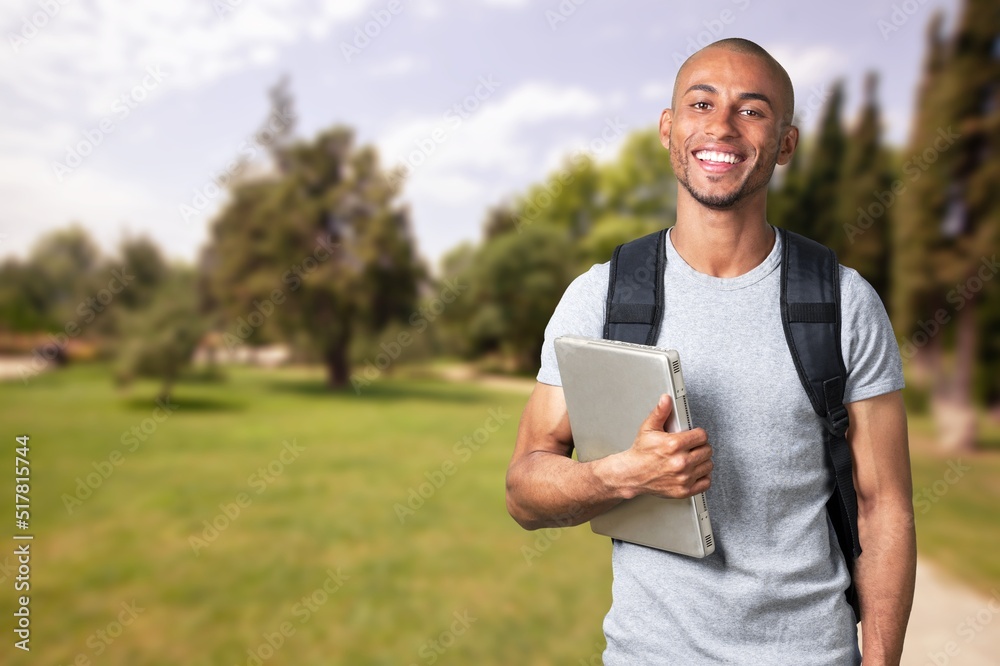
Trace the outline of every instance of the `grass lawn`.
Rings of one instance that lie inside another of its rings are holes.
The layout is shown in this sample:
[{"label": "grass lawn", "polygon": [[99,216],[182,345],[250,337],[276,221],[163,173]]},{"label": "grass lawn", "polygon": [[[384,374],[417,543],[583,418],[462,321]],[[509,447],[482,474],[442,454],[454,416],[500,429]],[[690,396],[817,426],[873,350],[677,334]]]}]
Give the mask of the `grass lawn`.
[{"label": "grass lawn", "polygon": [[[181,384],[176,391],[176,411],[157,424],[151,383],[124,393],[113,388],[106,368],[93,366],[42,375],[25,388],[20,382],[0,383],[0,410],[10,502],[15,435],[30,434],[32,479],[31,654],[13,648],[12,546],[0,550],[0,574],[4,664],[226,665],[245,664],[514,664],[586,663],[604,647],[600,624],[610,602],[610,542],[581,527],[548,533],[525,533],[506,514],[502,480],[525,396],[424,379],[383,381],[358,394],[327,394],[320,374],[302,370],[234,370],[225,384]],[[411,491],[427,495],[411,514],[403,512]],[[536,555],[526,562],[525,546]]]},{"label": "grass lawn", "polygon": [[933,426],[928,416],[911,416],[909,420],[915,513],[919,554],[934,560],[953,575],[987,596],[1000,589],[1000,499],[1000,423],[983,421],[980,437],[981,450],[970,456],[941,453],[935,443]]},{"label": "grass lawn", "polygon": [[[526,395],[422,378],[379,381],[358,394],[325,392],[319,371],[234,369],[225,384],[185,383],[177,387],[174,412],[157,423],[151,383],[118,392],[103,366],[84,366],[36,377],[27,388],[18,381],[0,384],[0,436],[12,464],[16,435],[30,434],[32,481],[31,655],[13,649],[13,544],[0,550],[0,616],[4,617],[3,664],[224,665],[437,664],[596,664],[603,645],[601,623],[610,601],[610,543],[585,527],[526,534],[506,515],[502,480]],[[983,591],[1000,587],[1000,529],[1000,445],[971,459],[950,459],[934,454],[927,419],[912,419],[914,490],[929,489],[928,510],[917,509],[920,550]],[[960,478],[946,473],[951,462],[963,469]],[[1000,442],[1000,430],[992,425],[986,437]]]}]

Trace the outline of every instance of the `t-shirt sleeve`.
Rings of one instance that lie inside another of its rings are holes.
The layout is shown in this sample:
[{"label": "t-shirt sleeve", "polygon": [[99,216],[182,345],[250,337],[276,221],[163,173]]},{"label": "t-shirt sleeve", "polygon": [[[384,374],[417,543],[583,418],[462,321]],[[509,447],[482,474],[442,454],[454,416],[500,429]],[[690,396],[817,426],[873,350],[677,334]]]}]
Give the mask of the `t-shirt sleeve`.
[{"label": "t-shirt sleeve", "polygon": [[579,276],[567,287],[546,327],[541,354],[541,366],[536,378],[538,382],[556,386],[562,386],[554,348],[554,339],[564,335],[576,335],[597,338],[603,338],[604,321],[608,283],[609,263],[598,264]]},{"label": "t-shirt sleeve", "polygon": [[900,351],[885,308],[879,296],[872,286],[853,269],[841,268],[841,295],[842,320],[841,341],[847,375],[844,402],[851,403],[901,389],[904,385]]}]

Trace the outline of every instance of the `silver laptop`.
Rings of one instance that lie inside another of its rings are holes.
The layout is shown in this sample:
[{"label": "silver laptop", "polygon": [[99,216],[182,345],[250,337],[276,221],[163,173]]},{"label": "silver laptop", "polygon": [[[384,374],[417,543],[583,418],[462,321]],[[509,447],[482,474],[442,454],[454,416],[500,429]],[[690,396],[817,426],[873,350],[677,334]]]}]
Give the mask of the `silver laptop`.
[{"label": "silver laptop", "polygon": [[[637,435],[640,427],[663,393],[672,395],[674,407],[666,429],[670,433],[692,428],[688,402],[677,352],[643,345],[575,336],[563,336],[555,339],[555,349],[578,460],[587,462],[628,449]],[[701,558],[714,552],[715,546],[705,494],[701,493],[686,499],[673,499],[642,495],[625,501],[590,521],[592,530],[596,533],[625,541]]]}]

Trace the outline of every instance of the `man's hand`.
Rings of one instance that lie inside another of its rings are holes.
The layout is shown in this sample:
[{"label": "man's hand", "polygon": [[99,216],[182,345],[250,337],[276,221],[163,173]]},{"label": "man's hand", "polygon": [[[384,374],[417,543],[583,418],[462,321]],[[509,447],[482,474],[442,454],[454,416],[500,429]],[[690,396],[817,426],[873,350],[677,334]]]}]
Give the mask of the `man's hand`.
[{"label": "man's hand", "polygon": [[648,494],[669,498],[686,498],[705,491],[710,487],[713,464],[711,459],[712,449],[708,441],[706,432],[701,428],[675,433],[665,433],[665,425],[673,410],[673,404],[670,395],[663,394],[640,428],[632,447],[620,454],[624,469],[631,470],[627,475],[631,495]]},{"label": "man's hand", "polygon": [[631,447],[619,453],[585,463],[572,459],[573,441],[562,387],[538,383],[525,408],[519,427],[517,440],[506,478],[506,496],[508,511],[521,526],[531,530],[546,527],[562,527],[583,523],[607,511],[626,499],[645,494],[676,498],[688,497],[706,490],[710,486],[711,450],[704,430],[700,428],[680,433],[665,433],[664,425],[673,410],[669,397],[663,396],[642,425]]}]

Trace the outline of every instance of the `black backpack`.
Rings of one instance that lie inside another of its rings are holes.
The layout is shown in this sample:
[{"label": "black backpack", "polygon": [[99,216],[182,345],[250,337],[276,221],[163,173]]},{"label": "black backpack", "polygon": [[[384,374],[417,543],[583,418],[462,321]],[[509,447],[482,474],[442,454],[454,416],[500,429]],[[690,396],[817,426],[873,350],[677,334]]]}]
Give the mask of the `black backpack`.
[{"label": "black backpack", "polygon": [[[843,401],[846,373],[842,358],[840,338],[841,319],[838,260],[832,250],[803,236],[778,228],[782,235],[780,311],[787,344],[802,384],[814,409],[824,423],[824,444],[835,476],[834,491],[826,506],[853,581],[845,592],[858,622],[861,618],[856,589],[853,579],[854,561],[861,553],[857,529],[857,497],[853,482],[851,453],[846,437],[849,421]],[[618,246],[611,258],[604,338],[647,345],[656,345],[663,316],[666,229],[659,231]]]}]

